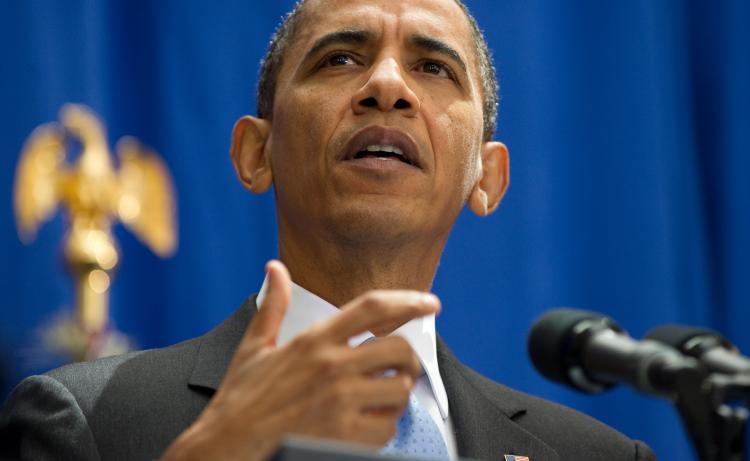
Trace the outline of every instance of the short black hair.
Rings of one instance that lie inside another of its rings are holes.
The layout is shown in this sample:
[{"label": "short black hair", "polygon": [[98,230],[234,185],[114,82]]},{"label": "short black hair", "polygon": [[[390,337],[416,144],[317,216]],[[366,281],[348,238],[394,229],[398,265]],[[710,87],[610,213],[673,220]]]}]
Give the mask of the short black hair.
[{"label": "short black hair", "polygon": [[[257,88],[257,113],[259,117],[271,120],[278,76],[284,57],[295,38],[300,27],[304,26],[304,9],[307,0],[299,0],[294,7],[282,20],[271,39],[266,53],[261,63]],[[496,128],[498,109],[498,84],[491,53],[483,33],[474,17],[461,0],[454,0],[465,14],[471,26],[483,96],[483,141],[490,141]]]}]

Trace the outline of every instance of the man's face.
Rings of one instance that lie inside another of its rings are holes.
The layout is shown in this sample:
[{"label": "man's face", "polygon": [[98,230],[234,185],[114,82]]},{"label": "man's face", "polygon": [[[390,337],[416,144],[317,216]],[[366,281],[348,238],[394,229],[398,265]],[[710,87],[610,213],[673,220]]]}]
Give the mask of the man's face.
[{"label": "man's face", "polygon": [[266,148],[271,160],[280,221],[315,234],[320,231],[355,241],[373,241],[446,236],[480,174],[479,154],[482,143],[482,102],[470,26],[462,10],[451,0],[309,0],[304,24],[285,56],[277,84],[270,135]]}]

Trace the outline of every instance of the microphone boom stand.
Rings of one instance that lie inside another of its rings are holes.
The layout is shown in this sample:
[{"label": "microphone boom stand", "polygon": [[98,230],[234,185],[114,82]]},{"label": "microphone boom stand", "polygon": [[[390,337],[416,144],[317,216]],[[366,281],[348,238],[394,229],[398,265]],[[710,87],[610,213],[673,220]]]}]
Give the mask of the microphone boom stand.
[{"label": "microphone boom stand", "polygon": [[695,368],[684,368],[676,372],[674,401],[679,413],[697,451],[701,461],[746,461],[746,435],[748,416],[748,409],[741,405],[750,406],[750,374],[744,373],[729,375],[705,372]]}]

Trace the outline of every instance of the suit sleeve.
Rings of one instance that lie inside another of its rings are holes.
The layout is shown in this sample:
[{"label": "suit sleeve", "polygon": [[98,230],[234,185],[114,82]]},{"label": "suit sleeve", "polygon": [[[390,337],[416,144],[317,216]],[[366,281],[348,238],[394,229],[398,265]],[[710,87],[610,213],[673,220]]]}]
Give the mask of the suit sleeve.
[{"label": "suit sleeve", "polygon": [[48,376],[32,376],[21,382],[13,391],[7,401],[0,417],[0,459],[36,460],[72,459],[81,460],[100,460],[93,436],[84,414],[75,398],[63,384]]},{"label": "suit sleeve", "polygon": [[640,441],[635,441],[635,450],[636,454],[635,461],[658,461],[655,455],[648,445]]}]

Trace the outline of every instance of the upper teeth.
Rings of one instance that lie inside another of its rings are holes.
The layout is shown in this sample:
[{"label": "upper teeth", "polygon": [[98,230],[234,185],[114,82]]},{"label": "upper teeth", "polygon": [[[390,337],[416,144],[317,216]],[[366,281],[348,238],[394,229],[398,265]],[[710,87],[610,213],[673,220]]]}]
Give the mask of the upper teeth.
[{"label": "upper teeth", "polygon": [[366,151],[373,152],[387,152],[394,153],[400,156],[404,156],[402,150],[397,147],[393,146],[385,145],[370,145],[365,148]]}]

